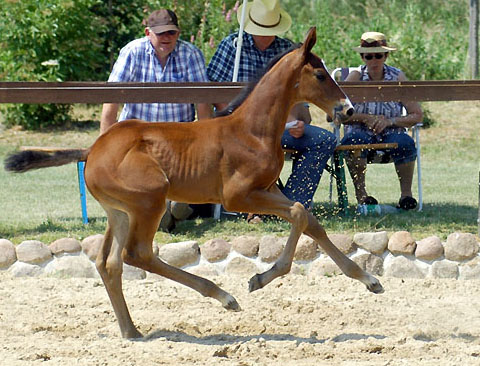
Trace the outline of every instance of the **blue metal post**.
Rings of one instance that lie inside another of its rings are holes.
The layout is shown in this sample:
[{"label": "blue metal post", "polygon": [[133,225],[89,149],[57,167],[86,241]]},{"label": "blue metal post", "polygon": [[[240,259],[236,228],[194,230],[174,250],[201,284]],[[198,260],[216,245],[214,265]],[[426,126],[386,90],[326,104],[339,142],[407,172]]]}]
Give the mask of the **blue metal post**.
[{"label": "blue metal post", "polygon": [[84,174],[85,162],[80,160],[77,164],[77,168],[79,185],[80,198],[82,213],[83,224],[88,224],[87,206],[86,197],[86,192]]}]

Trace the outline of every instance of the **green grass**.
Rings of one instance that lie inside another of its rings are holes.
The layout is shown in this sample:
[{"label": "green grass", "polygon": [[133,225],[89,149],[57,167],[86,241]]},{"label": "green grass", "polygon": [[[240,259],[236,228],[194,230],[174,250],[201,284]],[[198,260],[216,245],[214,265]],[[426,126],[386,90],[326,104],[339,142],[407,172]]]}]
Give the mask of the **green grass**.
[{"label": "green grass", "polygon": [[[347,179],[351,215],[347,217],[339,216],[335,205],[336,195],[333,203],[329,202],[329,176],[326,172],[316,193],[314,212],[329,233],[349,233],[384,230],[391,232],[402,230],[410,231],[417,240],[432,235],[437,235],[443,239],[454,231],[477,233],[480,146],[477,132],[480,128],[480,120],[477,114],[480,102],[460,102],[438,103],[425,104],[432,113],[436,126],[421,131],[424,196],[424,210],[384,216],[358,216],[353,213],[355,209],[351,179]],[[82,225],[76,169],[75,164],[35,171],[20,174],[12,174],[0,169],[0,238],[6,238],[15,243],[30,239],[40,240],[47,243],[62,237],[74,237],[78,239],[104,231],[106,222],[103,210],[90,194],[86,195],[90,224]],[[155,239],[159,243],[185,240],[194,238],[202,242],[215,237],[228,239],[241,234],[261,235],[268,233],[284,236],[288,234],[289,225],[278,220],[255,225],[248,224],[243,220],[228,220],[198,219],[181,223],[173,234],[158,232]],[[60,131],[38,132],[28,132],[17,129],[4,129],[0,136],[0,160],[2,164],[6,154],[24,145],[39,146],[82,147],[90,145],[98,134],[98,122],[76,123]],[[382,165],[374,164],[368,166],[367,179],[367,188],[381,203],[395,205],[399,197],[398,181],[392,164]],[[323,114],[314,110],[314,120],[321,126],[327,128]],[[282,177],[287,178],[291,163],[286,162]],[[85,108],[79,111],[89,115],[98,111]],[[414,194],[417,188],[414,180]]]}]

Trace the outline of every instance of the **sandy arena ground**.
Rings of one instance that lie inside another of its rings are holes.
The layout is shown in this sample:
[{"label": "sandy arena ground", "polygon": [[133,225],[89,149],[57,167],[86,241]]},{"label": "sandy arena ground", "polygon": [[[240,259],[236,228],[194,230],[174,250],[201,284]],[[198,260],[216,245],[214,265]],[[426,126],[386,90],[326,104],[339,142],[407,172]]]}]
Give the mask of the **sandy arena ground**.
[{"label": "sandy arena ground", "polygon": [[122,340],[107,294],[100,280],[91,279],[11,278],[7,272],[0,272],[0,365],[142,365],[286,365],[480,365],[480,281],[440,280],[408,280],[380,278],[387,291],[381,295],[372,295],[359,283],[342,276],[313,279],[297,275],[289,275],[276,280],[262,290],[249,294],[247,290],[247,278],[221,276],[212,279],[237,298],[243,310],[239,312],[227,312],[214,300],[202,297],[192,290],[165,280],[124,281],[127,302],[134,321],[146,337],[140,341]]}]

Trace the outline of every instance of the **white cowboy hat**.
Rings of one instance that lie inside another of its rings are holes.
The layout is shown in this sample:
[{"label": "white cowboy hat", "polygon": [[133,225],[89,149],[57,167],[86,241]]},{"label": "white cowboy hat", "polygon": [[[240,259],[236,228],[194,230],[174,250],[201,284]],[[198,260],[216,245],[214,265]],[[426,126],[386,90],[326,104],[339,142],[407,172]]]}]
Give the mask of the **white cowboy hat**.
[{"label": "white cowboy hat", "polygon": [[390,47],[387,46],[386,36],[382,33],[378,32],[367,32],[362,34],[361,39],[361,47],[353,47],[353,50],[362,53],[385,53],[396,50],[396,48]]},{"label": "white cowboy hat", "polygon": [[[292,22],[291,17],[288,13],[281,8],[278,0],[255,0],[246,4],[246,14],[244,28],[245,32],[253,35],[266,36],[274,36],[279,35],[287,31],[290,27]],[[243,4],[238,8],[237,15],[237,19],[240,24]]]}]

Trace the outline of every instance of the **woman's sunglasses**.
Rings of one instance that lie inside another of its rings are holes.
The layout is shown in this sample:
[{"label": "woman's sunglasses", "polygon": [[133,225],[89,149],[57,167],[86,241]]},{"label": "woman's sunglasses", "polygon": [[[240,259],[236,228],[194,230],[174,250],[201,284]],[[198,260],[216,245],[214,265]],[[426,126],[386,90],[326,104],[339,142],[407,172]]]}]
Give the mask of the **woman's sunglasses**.
[{"label": "woman's sunglasses", "polygon": [[364,58],[367,60],[372,60],[373,58],[374,57],[379,60],[383,58],[384,57],[384,53],[377,53],[373,54],[368,54],[364,55]]}]

